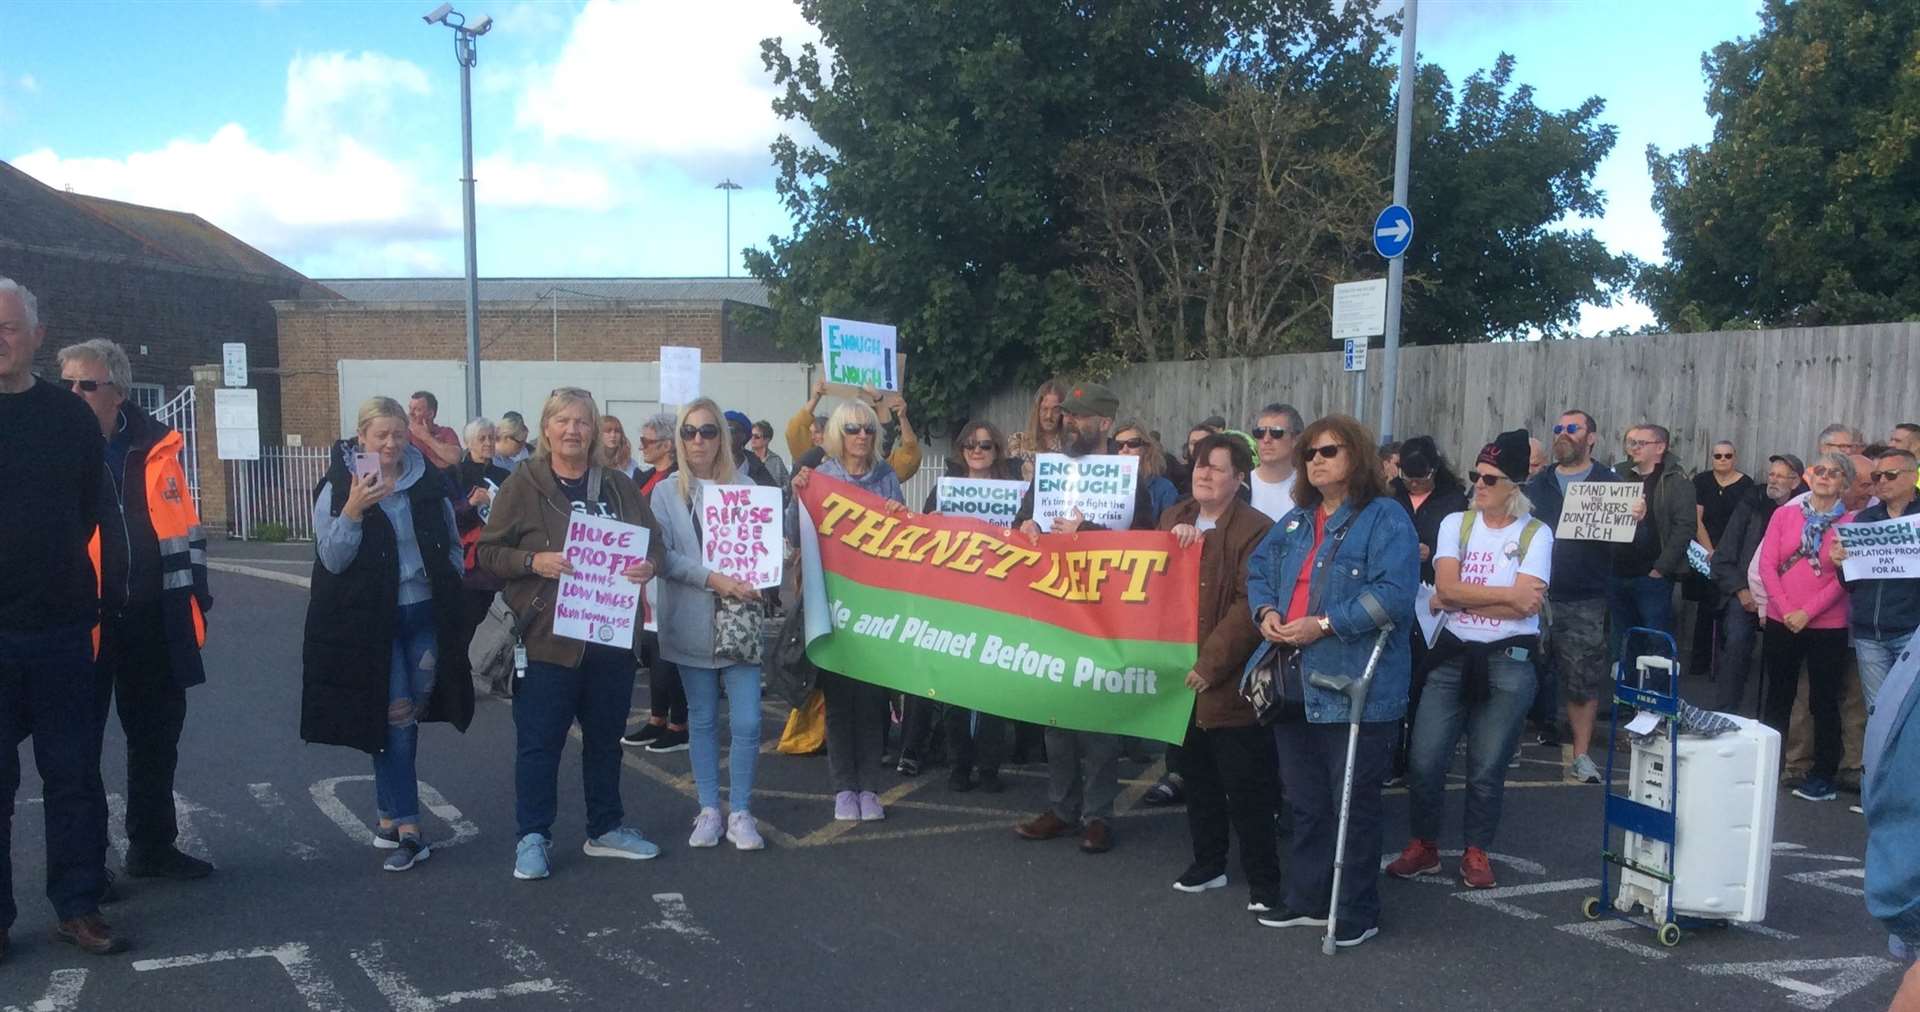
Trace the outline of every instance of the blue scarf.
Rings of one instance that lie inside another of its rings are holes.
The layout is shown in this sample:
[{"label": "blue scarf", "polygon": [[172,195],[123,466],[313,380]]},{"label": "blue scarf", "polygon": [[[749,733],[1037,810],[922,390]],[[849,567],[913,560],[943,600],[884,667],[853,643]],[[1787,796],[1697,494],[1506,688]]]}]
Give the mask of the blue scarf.
[{"label": "blue scarf", "polygon": [[1826,513],[1817,512],[1810,496],[1800,503],[1804,518],[1804,524],[1801,536],[1800,552],[1808,561],[1814,573],[1818,575],[1822,570],[1818,549],[1825,534],[1844,512],[1844,503],[1838,498]]}]

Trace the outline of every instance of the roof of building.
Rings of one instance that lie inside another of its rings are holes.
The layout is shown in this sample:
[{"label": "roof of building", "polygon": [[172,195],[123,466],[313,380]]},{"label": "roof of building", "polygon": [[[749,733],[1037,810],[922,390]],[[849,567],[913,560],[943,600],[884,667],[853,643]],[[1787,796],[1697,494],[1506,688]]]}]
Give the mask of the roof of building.
[{"label": "roof of building", "polygon": [[[729,301],[763,307],[769,306],[765,283],[751,278],[706,278],[480,278],[479,299],[483,302],[539,302],[553,297],[564,303],[582,300],[612,300],[697,302]],[[329,279],[318,281],[347,300],[358,302],[462,302],[465,298],[465,278],[366,278],[358,279]]]},{"label": "roof of building", "polygon": [[302,275],[195,214],[150,207],[54,189],[13,166],[0,161],[0,238],[39,248],[142,258],[192,268],[296,282],[304,286],[304,297],[326,297],[328,293],[314,286]]}]

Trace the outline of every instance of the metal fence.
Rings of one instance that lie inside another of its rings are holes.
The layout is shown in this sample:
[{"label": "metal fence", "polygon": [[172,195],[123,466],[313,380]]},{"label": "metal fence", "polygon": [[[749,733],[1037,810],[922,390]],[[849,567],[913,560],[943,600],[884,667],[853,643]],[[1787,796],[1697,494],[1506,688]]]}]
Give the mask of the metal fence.
[{"label": "metal fence", "polygon": [[258,461],[227,461],[229,498],[229,537],[240,540],[284,540],[311,541],[314,536],[311,517],[314,490],[328,470],[330,447],[262,447]]},{"label": "metal fence", "polygon": [[183,466],[197,514],[201,509],[201,484],[196,440],[195,387],[187,386],[177,396],[154,409],[151,413],[159,423],[179,431],[183,438]]}]

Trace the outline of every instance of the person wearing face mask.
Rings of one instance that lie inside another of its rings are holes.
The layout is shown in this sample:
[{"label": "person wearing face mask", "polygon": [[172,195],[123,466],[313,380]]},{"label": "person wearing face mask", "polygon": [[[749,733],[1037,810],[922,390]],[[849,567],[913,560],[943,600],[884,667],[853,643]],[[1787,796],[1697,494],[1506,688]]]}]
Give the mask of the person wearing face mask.
[{"label": "person wearing face mask", "polygon": [[1837,797],[1833,783],[1843,752],[1840,705],[1847,658],[1848,601],[1830,553],[1837,539],[1834,527],[1850,518],[1840,494],[1855,482],[1853,460],[1846,454],[1831,451],[1816,458],[1803,476],[1811,491],[1796,504],[1774,511],[1757,555],[1766,594],[1766,618],[1762,646],[1764,670],[1763,721],[1786,737],[1802,665],[1806,670],[1815,736],[1813,767],[1793,793],[1808,801],[1828,801]]},{"label": "person wearing face mask", "polygon": [[1735,506],[1715,546],[1710,569],[1722,602],[1720,619],[1723,641],[1715,660],[1714,677],[1715,691],[1714,710],[1743,715],[1758,625],[1765,613],[1765,590],[1755,567],[1759,548],[1775,509],[1805,490],[1800,480],[1806,466],[1791,453],[1771,456],[1764,484],[1751,488]]},{"label": "person wearing face mask", "polygon": [[372,754],[378,821],[375,846],[395,851],[383,864],[387,871],[404,872],[433,854],[421,831],[416,766],[419,722],[445,721],[465,732],[474,706],[463,620],[463,554],[444,480],[410,441],[408,412],[391,398],[373,397],[357,412],[357,438],[336,443],[327,475],[318,486],[313,511],[316,554],[305,631],[300,737],[310,743],[350,746]]}]

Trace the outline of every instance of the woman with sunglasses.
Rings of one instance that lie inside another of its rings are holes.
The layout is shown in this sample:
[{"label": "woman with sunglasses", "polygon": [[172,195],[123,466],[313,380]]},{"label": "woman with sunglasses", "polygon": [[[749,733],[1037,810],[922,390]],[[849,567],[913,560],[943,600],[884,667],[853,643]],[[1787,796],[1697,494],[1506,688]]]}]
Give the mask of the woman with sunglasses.
[{"label": "woman with sunglasses", "polygon": [[[868,770],[879,761],[883,745],[878,739],[886,726],[887,700],[884,688],[822,668],[817,682],[825,699],[830,776],[835,790],[834,819],[842,821],[879,821],[886,816],[876,793],[867,786]],[[901,485],[888,463],[878,457],[879,421],[872,407],[857,401],[844,401],[829,416],[823,448],[826,454],[817,470],[821,474],[850,484],[886,501],[890,510],[903,510]],[[804,490],[814,471],[797,470],[792,482],[795,492]],[[789,531],[797,530],[797,507],[789,505]]]},{"label": "woman with sunglasses", "polygon": [[[715,617],[718,597],[757,603],[761,593],[747,582],[708,568],[704,556],[700,515],[702,494],[708,487],[745,484],[745,475],[737,469],[731,431],[716,403],[703,397],[682,408],[676,431],[676,455],[681,467],[675,479],[657,486],[650,499],[659,520],[664,553],[658,612],[661,658],[677,667],[687,696],[692,765],[699,808],[689,840],[690,848],[716,847],[723,834],[740,851],[761,850],[765,845],[749,808],[760,740],[761,667],[716,655]],[[718,708],[722,682],[730,709],[729,795],[731,814],[720,802]]]},{"label": "woman with sunglasses", "polygon": [[[1361,678],[1381,631],[1410,628],[1418,564],[1417,541],[1408,515],[1388,497],[1372,433],[1355,418],[1335,415],[1316,420],[1298,438],[1303,466],[1293,489],[1294,507],[1271,528],[1247,564],[1249,605],[1264,640],[1246,664],[1250,672],[1273,650],[1297,650],[1302,672]],[[1293,826],[1281,904],[1256,918],[1268,927],[1325,926],[1332,902],[1333,865],[1346,764],[1351,706],[1347,695],[1307,684],[1303,705],[1281,714],[1271,725]],[[1409,663],[1407,636],[1388,634],[1362,711],[1355,755],[1336,945],[1357,946],[1378,933],[1378,880],[1382,830],[1381,785],[1388,773],[1398,724],[1406,709]]]},{"label": "woman with sunglasses", "polygon": [[[995,794],[1005,789],[998,770],[1005,760],[1008,746],[1008,722],[995,715],[942,705],[918,696],[906,696],[904,708],[900,773],[916,775],[927,745],[936,711],[940,711],[952,759],[948,788],[958,793],[976,788]],[[1005,441],[998,427],[984,421],[972,421],[963,426],[947,459],[944,477],[984,480],[1020,480],[1019,467],[1004,454]],[[928,494],[923,512],[938,513],[938,486]]]},{"label": "woman with sunglasses", "polygon": [[[660,656],[658,631],[642,629],[641,661],[648,676],[650,713],[645,722],[621,737],[621,744],[661,754],[685,751],[689,748],[687,700],[677,666]],[[674,413],[662,411],[651,416],[641,423],[639,449],[645,467],[635,477],[643,496],[650,498],[654,489],[677,473],[674,436],[678,422]],[[650,584],[645,602],[649,618],[656,630],[658,585]]]},{"label": "woman with sunglasses", "polygon": [[1136,457],[1140,460],[1138,481],[1146,485],[1152,508],[1152,521],[1157,525],[1160,516],[1181,497],[1172,481],[1165,476],[1166,457],[1150,430],[1138,421],[1129,420],[1117,427],[1113,437],[1117,454]]},{"label": "woman with sunglasses", "polygon": [[1472,508],[1445,518],[1436,544],[1434,609],[1445,614],[1445,624],[1426,659],[1426,680],[1408,751],[1411,841],[1385,872],[1402,879],[1439,870],[1438,839],[1443,820],[1447,775],[1460,737],[1466,737],[1465,849],[1458,875],[1468,888],[1487,889],[1496,884],[1487,856],[1498,828],[1507,768],[1537,688],[1533,660],[1540,643],[1540,613],[1551,574],[1552,532],[1531,514],[1532,506],[1520,485],[1528,478],[1530,447],[1526,431],[1505,432],[1482,450],[1467,477],[1472,484]]},{"label": "woman with sunglasses", "polygon": [[647,501],[626,474],[594,463],[600,427],[597,406],[589,391],[564,386],[550,393],[539,416],[540,442],[533,456],[515,471],[497,497],[477,553],[479,564],[507,583],[503,592],[513,613],[528,624],[522,636],[527,663],[524,676],[516,678],[513,711],[517,747],[514,770],[517,841],[513,876],[522,881],[549,877],[552,828],[557,814],[559,768],[571,728],[578,722],[581,732],[581,771],[586,807],[585,855],[647,861],[660,851],[637,830],[626,826],[619,784],[622,756],[619,740],[629,712],[636,673],[636,651],[556,635],[553,622],[560,578],[574,570],[565,553],[571,518],[577,513],[618,520],[650,529],[647,557],[623,567],[621,576],[639,586],[651,580],[661,555],[659,530]]},{"label": "woman with sunglasses", "polygon": [[[1755,492],[1755,481],[1738,469],[1736,448],[1730,441],[1722,440],[1712,444],[1709,468],[1693,476],[1696,504],[1695,539],[1711,556],[1718,546],[1735,509]],[[1687,599],[1697,603],[1691,652],[1693,671],[1712,671],[1717,647],[1721,640],[1719,630],[1722,601],[1711,578],[1691,576],[1683,587]]]},{"label": "woman with sunglasses", "polygon": [[1849,599],[1829,554],[1838,540],[1834,527],[1850,519],[1840,498],[1858,477],[1850,455],[1829,451],[1818,456],[1804,474],[1810,493],[1773,511],[1757,554],[1757,564],[1766,595],[1762,648],[1763,675],[1762,720],[1785,738],[1803,665],[1808,679],[1808,705],[1815,729],[1814,760],[1809,774],[1792,793],[1808,801],[1827,801],[1836,798],[1833,782],[1843,751],[1840,701],[1848,651]]}]

